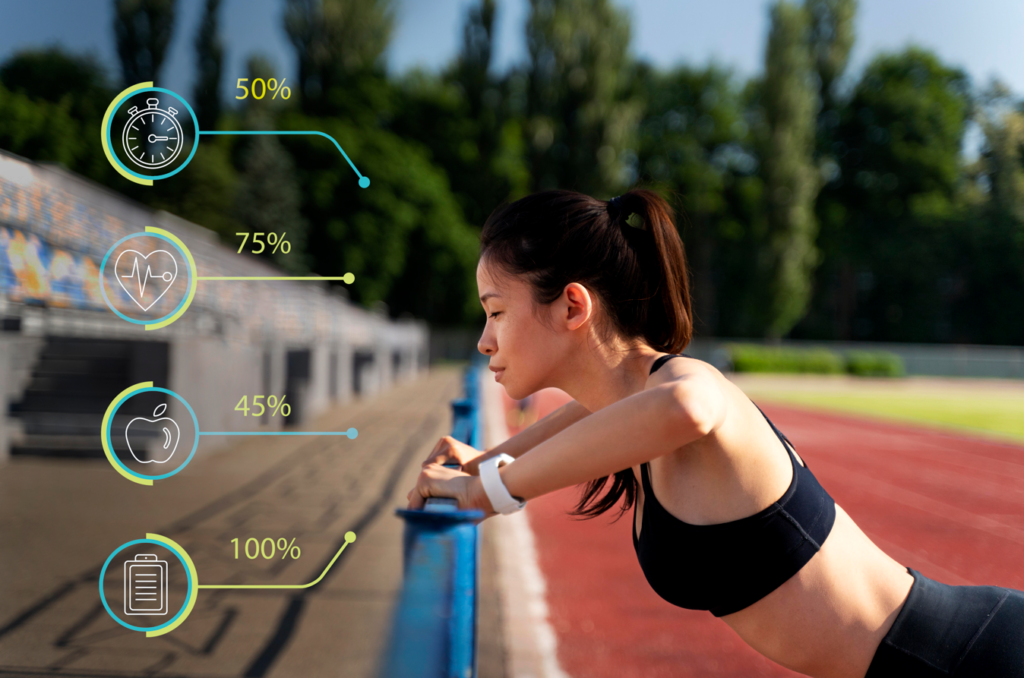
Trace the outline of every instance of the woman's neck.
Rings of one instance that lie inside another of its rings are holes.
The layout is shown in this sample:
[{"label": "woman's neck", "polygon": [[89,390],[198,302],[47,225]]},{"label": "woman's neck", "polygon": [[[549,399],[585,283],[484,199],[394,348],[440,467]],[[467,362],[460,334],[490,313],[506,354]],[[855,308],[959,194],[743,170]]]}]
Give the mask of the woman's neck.
[{"label": "woman's neck", "polygon": [[643,343],[631,346],[620,341],[612,342],[598,342],[593,337],[575,351],[559,372],[557,386],[590,411],[594,412],[642,390],[649,375],[650,366],[661,352]]}]

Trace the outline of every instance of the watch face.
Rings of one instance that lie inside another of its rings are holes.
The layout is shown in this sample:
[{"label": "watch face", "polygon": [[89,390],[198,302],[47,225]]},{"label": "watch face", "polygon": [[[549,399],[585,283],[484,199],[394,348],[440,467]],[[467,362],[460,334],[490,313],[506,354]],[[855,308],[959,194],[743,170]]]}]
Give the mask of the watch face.
[{"label": "watch face", "polygon": [[124,131],[123,139],[126,153],[134,163],[143,167],[153,169],[164,167],[174,161],[182,148],[182,135],[180,126],[177,121],[169,112],[155,108],[148,108],[140,111],[129,119]]}]

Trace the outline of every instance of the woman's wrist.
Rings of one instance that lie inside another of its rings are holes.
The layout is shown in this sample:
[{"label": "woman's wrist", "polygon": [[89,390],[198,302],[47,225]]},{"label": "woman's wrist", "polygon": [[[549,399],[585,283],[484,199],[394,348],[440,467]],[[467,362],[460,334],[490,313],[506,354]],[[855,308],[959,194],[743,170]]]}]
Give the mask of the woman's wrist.
[{"label": "woman's wrist", "polygon": [[477,507],[482,509],[486,513],[496,513],[483,486],[482,480],[478,475],[474,475],[470,480],[468,491],[469,493],[469,507]]},{"label": "woman's wrist", "polygon": [[488,451],[484,451],[464,464],[462,470],[466,473],[475,476],[479,476],[479,464],[488,457]]},{"label": "woman's wrist", "polygon": [[501,453],[495,448],[489,450],[485,450],[465,464],[463,466],[463,471],[472,475],[479,476],[479,465],[484,461]]}]

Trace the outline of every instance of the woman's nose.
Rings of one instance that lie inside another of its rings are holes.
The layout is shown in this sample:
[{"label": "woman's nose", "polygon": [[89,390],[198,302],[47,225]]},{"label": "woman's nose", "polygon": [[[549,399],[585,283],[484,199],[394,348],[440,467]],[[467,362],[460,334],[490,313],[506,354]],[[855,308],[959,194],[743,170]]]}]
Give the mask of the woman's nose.
[{"label": "woman's nose", "polygon": [[477,345],[478,351],[485,355],[493,355],[497,349],[496,345],[490,332],[485,328]]}]

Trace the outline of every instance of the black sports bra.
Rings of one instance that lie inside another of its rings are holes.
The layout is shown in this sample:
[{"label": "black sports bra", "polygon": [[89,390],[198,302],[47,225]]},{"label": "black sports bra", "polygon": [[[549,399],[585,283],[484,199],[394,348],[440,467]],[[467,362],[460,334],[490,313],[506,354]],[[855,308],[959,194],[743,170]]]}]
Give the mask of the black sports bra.
[{"label": "black sports bra", "polygon": [[[639,562],[649,584],[666,601],[683,608],[709,611],[719,617],[741,610],[766,596],[795,574],[821,547],[833,527],[835,516],[835,503],[807,467],[798,463],[787,439],[764,414],[789,455],[794,469],[791,484],[779,499],[756,514],[725,523],[702,525],[685,523],[669,513],[657,500],[651,486],[648,462],[640,466],[644,495],[643,521],[640,538],[636,534],[636,504],[633,517],[633,541]],[[652,375],[665,362],[677,355],[666,355],[657,360],[651,370]]]}]

